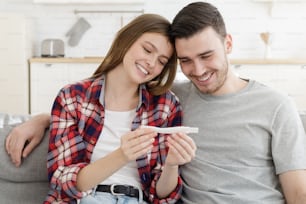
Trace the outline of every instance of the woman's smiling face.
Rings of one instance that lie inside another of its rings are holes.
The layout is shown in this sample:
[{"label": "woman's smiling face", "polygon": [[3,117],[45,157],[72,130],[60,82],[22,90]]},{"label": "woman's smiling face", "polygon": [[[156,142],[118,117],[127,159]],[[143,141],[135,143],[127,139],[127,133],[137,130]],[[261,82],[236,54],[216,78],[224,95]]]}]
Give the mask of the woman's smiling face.
[{"label": "woman's smiling face", "polygon": [[139,84],[150,81],[160,74],[168,61],[171,57],[173,53],[173,48],[167,37],[161,34],[157,33],[145,33],[138,39],[137,39],[127,52],[123,60],[123,67],[125,70],[134,81]]}]

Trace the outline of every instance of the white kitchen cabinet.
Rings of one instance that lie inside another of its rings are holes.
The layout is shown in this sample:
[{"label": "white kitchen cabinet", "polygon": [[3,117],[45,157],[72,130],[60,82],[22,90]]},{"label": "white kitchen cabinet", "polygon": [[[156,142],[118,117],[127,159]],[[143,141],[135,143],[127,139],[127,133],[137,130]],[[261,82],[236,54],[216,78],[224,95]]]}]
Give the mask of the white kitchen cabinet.
[{"label": "white kitchen cabinet", "polygon": [[50,113],[55,98],[59,91],[64,85],[78,81],[86,78],[92,75],[98,66],[98,63],[46,63],[32,62],[30,65],[30,113],[33,114],[44,112]]},{"label": "white kitchen cabinet", "polygon": [[19,114],[27,114],[29,109],[28,84],[28,59],[31,54],[29,21],[23,15],[11,13],[0,13],[0,83],[0,94],[1,98],[0,103],[0,112],[4,113]]},{"label": "white kitchen cabinet", "polygon": [[249,78],[254,79],[278,90],[288,95],[293,98],[296,103],[298,110],[306,110],[306,93],[305,89],[306,85],[306,65],[284,64],[257,65],[251,65],[249,64],[245,65],[234,65],[234,68],[237,74],[243,78]]}]

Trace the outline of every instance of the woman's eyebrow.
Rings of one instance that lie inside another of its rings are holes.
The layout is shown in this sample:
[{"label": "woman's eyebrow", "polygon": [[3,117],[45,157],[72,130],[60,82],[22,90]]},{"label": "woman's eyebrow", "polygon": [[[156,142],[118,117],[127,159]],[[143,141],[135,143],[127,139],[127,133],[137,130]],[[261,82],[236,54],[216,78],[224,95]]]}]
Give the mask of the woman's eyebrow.
[{"label": "woman's eyebrow", "polygon": [[[153,47],[153,49],[158,50],[156,46],[152,43],[149,41],[143,41]],[[161,57],[163,57],[167,59],[168,61],[169,59],[169,57],[165,55],[162,54]]]}]

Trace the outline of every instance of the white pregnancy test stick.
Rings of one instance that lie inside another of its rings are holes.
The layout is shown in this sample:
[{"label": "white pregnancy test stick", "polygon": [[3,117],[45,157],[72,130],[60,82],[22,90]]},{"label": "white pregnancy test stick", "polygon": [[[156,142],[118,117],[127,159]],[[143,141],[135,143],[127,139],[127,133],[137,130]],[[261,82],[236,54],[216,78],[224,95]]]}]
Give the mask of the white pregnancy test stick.
[{"label": "white pregnancy test stick", "polygon": [[175,127],[171,127],[161,128],[153,126],[140,126],[143,128],[150,128],[159,133],[168,134],[176,133],[180,132],[187,133],[198,133],[198,128],[196,127],[179,126]]}]

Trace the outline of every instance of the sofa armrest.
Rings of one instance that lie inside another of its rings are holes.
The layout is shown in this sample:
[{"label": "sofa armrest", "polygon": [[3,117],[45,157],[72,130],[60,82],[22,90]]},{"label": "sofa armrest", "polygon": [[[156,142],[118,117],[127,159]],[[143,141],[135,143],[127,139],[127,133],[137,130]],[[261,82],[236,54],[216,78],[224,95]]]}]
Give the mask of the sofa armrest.
[{"label": "sofa armrest", "polygon": [[1,168],[0,175],[0,179],[1,179],[13,182],[34,182],[47,181],[47,162],[48,140],[48,135],[49,131],[46,129],[45,135],[42,141],[33,151],[28,157],[23,159],[21,166],[17,168],[11,161],[10,158],[5,149],[5,141],[6,137],[11,130],[15,126],[11,125],[7,125],[0,129],[0,164]]},{"label": "sofa armrest", "polygon": [[47,176],[47,155],[49,139],[48,135],[50,131],[46,130],[44,138],[39,145],[33,151],[27,158],[23,159],[21,166],[17,168],[11,161],[5,149],[5,140],[10,131],[19,123],[17,122],[23,122],[26,118],[20,120],[14,116],[14,120],[9,119],[9,121],[7,117],[0,117],[0,165],[1,169],[0,174],[0,193],[1,203],[8,203],[39,204],[43,202],[47,195],[49,187]]}]

